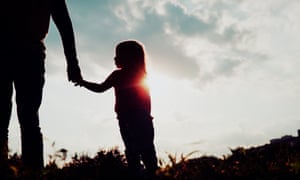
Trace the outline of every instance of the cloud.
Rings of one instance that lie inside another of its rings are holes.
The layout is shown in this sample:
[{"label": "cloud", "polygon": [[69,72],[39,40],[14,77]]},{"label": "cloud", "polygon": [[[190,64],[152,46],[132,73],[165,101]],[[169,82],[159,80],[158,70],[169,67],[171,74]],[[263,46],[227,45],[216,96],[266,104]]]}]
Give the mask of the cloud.
[{"label": "cloud", "polygon": [[182,78],[192,78],[197,76],[198,70],[197,63],[182,52],[181,47],[175,44],[174,43],[173,37],[170,37],[166,30],[169,18],[162,15],[155,7],[150,7],[150,2],[134,1],[124,1],[120,2],[112,1],[100,2],[89,10],[89,14],[82,15],[82,13],[79,14],[76,9],[79,8],[79,3],[74,9],[75,15],[72,15],[76,21],[75,26],[79,43],[79,50],[94,57],[94,63],[111,69],[112,60],[116,42],[128,39],[136,39],[140,41],[145,45],[149,58],[159,71]]},{"label": "cloud", "polygon": [[[297,38],[293,38],[299,28],[299,24],[294,17],[300,14],[296,7],[299,2],[292,0],[288,3],[284,1],[268,1],[252,3],[245,1],[198,1],[154,0],[136,1],[130,0],[122,1],[114,0],[106,1],[73,2],[69,3],[70,11],[73,21],[78,44],[78,50],[82,64],[86,71],[91,73],[95,70],[95,66],[111,69],[113,65],[114,48],[118,42],[127,39],[137,39],[145,45],[149,60],[156,70],[175,78],[211,82],[219,78],[232,78],[244,73],[257,73],[257,67],[265,67],[265,71],[272,70],[269,66],[280,56],[286,56],[286,50],[294,54],[298,48],[286,49],[284,44],[278,44],[282,41],[289,41],[294,47],[298,47]],[[295,57],[289,54],[289,64]],[[281,34],[282,29],[285,35]]]}]

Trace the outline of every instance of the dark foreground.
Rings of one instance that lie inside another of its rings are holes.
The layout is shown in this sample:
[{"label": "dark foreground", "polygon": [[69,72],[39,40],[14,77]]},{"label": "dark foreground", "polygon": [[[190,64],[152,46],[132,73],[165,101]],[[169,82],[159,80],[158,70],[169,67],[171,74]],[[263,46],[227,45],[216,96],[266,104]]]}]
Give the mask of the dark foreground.
[{"label": "dark foreground", "polygon": [[[157,173],[156,179],[167,180],[219,180],[230,180],[234,179],[253,180],[287,180],[300,179],[300,131],[298,131],[298,136],[284,136],[277,139],[273,139],[267,144],[260,146],[248,148],[238,147],[231,150],[231,155],[224,156],[223,158],[219,158],[212,156],[204,156],[197,158],[190,159],[183,157],[178,161],[174,160],[175,158],[170,155],[170,163],[165,164],[160,162],[161,167]],[[23,170],[19,155],[15,154],[10,156],[9,161],[9,166],[5,169],[1,169],[0,174],[0,179],[33,179],[56,180],[79,179],[85,180],[104,179],[132,179],[127,170],[125,157],[117,148],[109,150],[100,150],[93,158],[86,155],[74,155],[71,161],[67,163],[61,168],[57,167],[57,162],[65,160],[67,152],[65,149],[61,149],[51,156],[50,160],[46,166],[38,176],[29,173]],[[146,174],[141,171],[141,176],[137,179],[149,179]]]}]

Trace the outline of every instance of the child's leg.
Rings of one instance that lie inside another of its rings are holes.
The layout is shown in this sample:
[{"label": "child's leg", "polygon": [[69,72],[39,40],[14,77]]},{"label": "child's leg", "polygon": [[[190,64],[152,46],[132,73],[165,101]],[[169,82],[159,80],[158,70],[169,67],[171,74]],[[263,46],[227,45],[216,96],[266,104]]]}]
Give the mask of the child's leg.
[{"label": "child's leg", "polygon": [[148,120],[144,122],[140,129],[141,129],[140,133],[141,133],[139,137],[141,137],[140,141],[141,153],[141,157],[145,166],[147,170],[150,174],[155,174],[155,172],[158,168],[158,162],[157,158],[156,153],[154,142],[154,131],[153,124],[152,120]]},{"label": "child's leg", "polygon": [[121,136],[125,146],[125,152],[126,158],[128,165],[129,170],[133,173],[139,172],[142,167],[141,162],[141,158],[138,149],[137,145],[135,142],[134,134],[133,129],[132,130],[130,125],[123,119],[119,119],[119,125]]}]

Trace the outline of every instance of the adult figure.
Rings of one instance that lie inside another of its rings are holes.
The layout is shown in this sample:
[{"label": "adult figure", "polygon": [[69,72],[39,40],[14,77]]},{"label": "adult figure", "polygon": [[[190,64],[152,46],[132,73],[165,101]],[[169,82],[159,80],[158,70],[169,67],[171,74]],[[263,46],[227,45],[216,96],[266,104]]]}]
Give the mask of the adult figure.
[{"label": "adult figure", "polygon": [[25,168],[34,171],[40,171],[43,167],[43,144],[42,135],[39,123],[39,108],[41,104],[43,91],[45,67],[44,68],[45,52],[45,45],[44,41],[48,32],[51,18],[56,26],[60,34],[67,64],[67,73],[69,81],[75,83],[82,79],[77,57],[72,23],[69,15],[65,0],[7,0],[1,2],[0,11],[0,20],[1,24],[0,33],[0,106],[0,161],[2,168],[8,157],[8,130],[12,107],[12,101],[13,87],[15,90],[15,98],[19,123],[21,131],[21,146],[22,160]]}]

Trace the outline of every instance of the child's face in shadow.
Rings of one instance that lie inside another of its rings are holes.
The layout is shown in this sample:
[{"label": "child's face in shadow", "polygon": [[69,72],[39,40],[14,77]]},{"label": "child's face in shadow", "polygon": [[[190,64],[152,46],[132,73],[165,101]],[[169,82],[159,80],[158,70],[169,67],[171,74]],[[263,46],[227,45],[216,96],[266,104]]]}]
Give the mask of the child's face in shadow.
[{"label": "child's face in shadow", "polygon": [[120,57],[116,56],[114,58],[115,64],[117,68],[122,68]]}]

